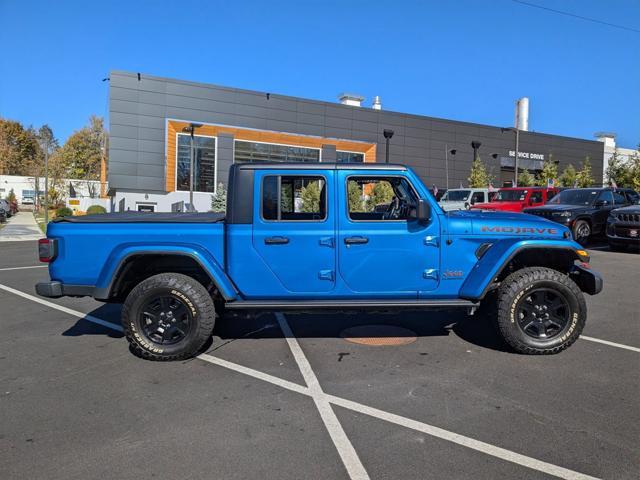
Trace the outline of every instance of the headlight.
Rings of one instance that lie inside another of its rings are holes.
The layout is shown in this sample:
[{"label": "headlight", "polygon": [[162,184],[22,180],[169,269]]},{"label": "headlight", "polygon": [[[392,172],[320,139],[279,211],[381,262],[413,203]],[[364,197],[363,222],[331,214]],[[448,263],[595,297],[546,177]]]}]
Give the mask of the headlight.
[{"label": "headlight", "polygon": [[572,213],[568,211],[563,211],[565,212],[554,212],[553,215],[556,216],[565,217],[569,217],[573,214]]}]

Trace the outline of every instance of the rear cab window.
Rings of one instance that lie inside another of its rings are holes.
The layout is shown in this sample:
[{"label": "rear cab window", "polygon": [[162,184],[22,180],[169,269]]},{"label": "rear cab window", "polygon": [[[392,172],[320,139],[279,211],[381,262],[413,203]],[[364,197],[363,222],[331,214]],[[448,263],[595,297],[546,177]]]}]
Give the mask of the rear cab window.
[{"label": "rear cab window", "polygon": [[261,200],[261,215],[264,221],[324,221],[327,217],[327,197],[326,180],[323,176],[313,175],[267,175],[262,179]]}]

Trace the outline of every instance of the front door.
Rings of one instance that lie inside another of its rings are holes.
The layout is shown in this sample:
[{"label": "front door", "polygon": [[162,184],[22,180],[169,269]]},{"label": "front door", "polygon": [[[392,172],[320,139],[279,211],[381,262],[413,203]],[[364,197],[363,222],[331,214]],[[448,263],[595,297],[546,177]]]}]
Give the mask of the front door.
[{"label": "front door", "polygon": [[392,297],[418,298],[419,292],[437,289],[439,282],[439,221],[437,215],[433,214],[428,224],[422,226],[415,218],[415,210],[419,196],[409,177],[401,174],[391,175],[366,175],[361,171],[338,170],[338,176],[336,180],[339,208],[337,241],[339,273],[347,288],[353,292],[373,297]]},{"label": "front door", "polygon": [[254,197],[261,202],[256,202],[253,229],[253,247],[286,291],[297,294],[313,294],[330,292],[335,287],[335,213],[332,204],[334,185],[334,171],[328,171],[303,173],[298,170],[289,171],[281,170],[270,172],[266,170],[256,170]]}]

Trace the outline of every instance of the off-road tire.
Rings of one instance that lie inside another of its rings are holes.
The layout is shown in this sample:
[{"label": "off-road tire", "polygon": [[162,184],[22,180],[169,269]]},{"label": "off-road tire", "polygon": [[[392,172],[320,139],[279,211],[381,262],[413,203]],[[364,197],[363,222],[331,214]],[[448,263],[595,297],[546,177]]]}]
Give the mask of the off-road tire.
[{"label": "off-road tire", "polygon": [[[498,293],[498,309],[497,322],[499,331],[506,343],[519,353],[526,354],[556,354],[567,348],[578,339],[584,327],[586,321],[587,309],[583,294],[577,285],[566,274],[546,267],[529,267],[517,271],[508,276],[501,284]],[[525,333],[516,316],[518,303],[528,293],[536,289],[548,289],[556,292],[565,299],[569,310],[568,322],[560,332],[546,339],[535,338]]]},{"label": "off-road tire", "polygon": [[[588,244],[591,236],[593,233],[590,225],[588,221],[584,220],[577,220],[574,224],[572,230],[573,239],[581,245],[584,246]],[[578,233],[581,229],[588,229],[588,235],[583,237],[579,238]]]},{"label": "off-road tire", "polygon": [[[169,361],[190,358],[200,350],[212,334],[216,316],[213,300],[203,285],[191,277],[177,273],[162,273],[148,278],[132,289],[124,302],[122,312],[122,323],[125,335],[130,344],[131,350],[134,354],[144,359],[159,361]],[[142,310],[147,303],[157,296],[174,296],[186,305],[191,314],[190,327],[187,334],[179,342],[164,346],[153,342],[144,332],[142,322]]]}]

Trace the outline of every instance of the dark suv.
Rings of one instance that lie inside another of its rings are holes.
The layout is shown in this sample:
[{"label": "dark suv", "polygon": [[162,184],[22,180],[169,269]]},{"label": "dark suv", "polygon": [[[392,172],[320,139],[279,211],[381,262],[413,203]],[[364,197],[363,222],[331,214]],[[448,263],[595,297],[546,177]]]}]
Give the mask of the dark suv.
[{"label": "dark suv", "polygon": [[619,250],[625,248],[629,248],[636,252],[640,252],[640,195],[633,205],[612,210],[608,218],[606,233],[609,245],[612,250]]},{"label": "dark suv", "polygon": [[592,235],[604,233],[609,214],[614,208],[631,205],[638,195],[635,191],[628,189],[594,188],[564,189],[550,200],[543,206],[524,209],[524,213],[540,216],[564,225],[571,229],[574,239],[580,244],[585,245]]}]

